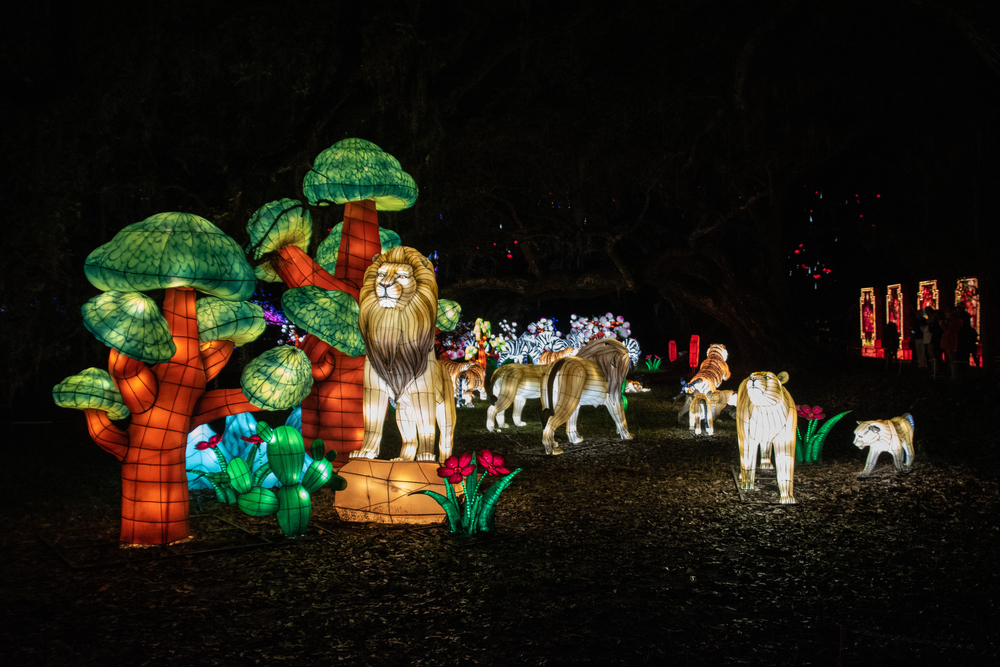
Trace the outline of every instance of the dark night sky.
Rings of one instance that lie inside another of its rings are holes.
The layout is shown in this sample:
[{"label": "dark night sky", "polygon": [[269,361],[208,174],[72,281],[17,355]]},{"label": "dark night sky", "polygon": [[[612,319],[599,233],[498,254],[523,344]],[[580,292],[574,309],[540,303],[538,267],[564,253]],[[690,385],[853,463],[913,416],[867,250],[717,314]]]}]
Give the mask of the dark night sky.
[{"label": "dark night sky", "polygon": [[[730,316],[698,310],[698,297],[726,285],[705,285],[703,260],[717,250],[761,292],[769,271],[785,277],[789,307],[805,317],[824,312],[847,317],[861,286],[974,274],[994,280],[1000,86],[1000,11],[993,2],[894,0],[879,2],[665,3],[651,10],[643,3],[593,1],[480,7],[478,3],[307,2],[95,3],[66,8],[60,3],[25,3],[5,17],[2,161],[5,227],[16,230],[2,268],[3,340],[14,366],[40,372],[52,363],[78,362],[96,353],[79,324],[37,305],[52,302],[72,316],[93,291],[82,278],[82,259],[123,226],[162,210],[188,210],[213,220],[241,242],[242,224],[258,206],[278,197],[297,197],[302,174],[315,154],[345,136],[367,137],[397,157],[422,188],[418,206],[385,222],[422,251],[439,250],[449,258],[444,292],[488,266],[494,279],[529,275],[523,254],[503,262],[515,236],[533,240],[545,275],[611,265],[601,248],[607,235],[622,234],[616,246],[630,267],[679,266],[690,275],[638,273],[639,287],[559,300],[559,291],[526,300],[505,292],[464,293],[463,300],[494,318],[615,312],[645,326],[648,338],[683,337],[693,326],[725,337]],[[831,271],[815,290],[788,258],[799,242]],[[540,203],[555,198],[577,205],[555,219]],[[499,257],[483,257],[472,249],[497,241]],[[714,215],[725,223],[695,241],[691,233],[710,225]]]}]

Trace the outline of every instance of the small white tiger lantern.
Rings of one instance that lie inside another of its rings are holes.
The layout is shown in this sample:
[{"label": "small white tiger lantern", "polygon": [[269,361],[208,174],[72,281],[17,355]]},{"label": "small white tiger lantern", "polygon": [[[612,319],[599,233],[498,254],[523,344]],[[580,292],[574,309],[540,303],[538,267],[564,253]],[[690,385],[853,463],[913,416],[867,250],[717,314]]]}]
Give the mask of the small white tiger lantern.
[{"label": "small white tiger lantern", "polygon": [[859,421],[855,431],[854,444],[860,449],[870,447],[865,469],[857,475],[863,479],[871,474],[880,455],[887,451],[892,457],[895,468],[901,472],[908,472],[912,470],[914,455],[913,441],[914,427],[913,418],[908,412],[898,417],[886,420]]},{"label": "small white tiger lantern", "polygon": [[788,381],[788,373],[754,372],[740,384],[737,394],[737,431],[741,464],[740,485],[741,490],[752,490],[754,486],[757,450],[761,450],[761,469],[776,468],[781,504],[794,504],[793,487],[797,417],[797,410],[794,401],[783,385]]}]

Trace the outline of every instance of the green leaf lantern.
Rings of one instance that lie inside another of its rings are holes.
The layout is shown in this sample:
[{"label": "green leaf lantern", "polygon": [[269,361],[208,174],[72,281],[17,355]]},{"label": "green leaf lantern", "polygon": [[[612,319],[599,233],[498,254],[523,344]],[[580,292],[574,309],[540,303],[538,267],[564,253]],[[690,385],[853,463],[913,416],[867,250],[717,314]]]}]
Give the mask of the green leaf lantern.
[{"label": "green leaf lantern", "polygon": [[371,142],[358,138],[349,138],[335,144],[318,155],[311,170],[306,175],[303,182],[303,191],[308,201],[314,205],[344,204],[348,202],[370,199],[375,201],[377,211],[396,211],[408,208],[417,200],[418,190],[413,178],[403,171],[398,161]]},{"label": "green leaf lantern", "polygon": [[168,361],[177,351],[166,320],[162,315],[154,301],[140,292],[110,290],[93,297],[84,304],[81,310],[85,327],[99,340],[106,345],[131,358],[152,364]]},{"label": "green leaf lantern", "polygon": [[436,324],[437,328],[443,331],[453,331],[461,316],[461,306],[455,301],[444,299],[438,299],[438,310]]},{"label": "green leaf lantern", "polygon": [[287,290],[282,297],[282,306],[287,318],[297,326],[335,347],[348,356],[356,357],[365,354],[365,345],[358,324],[359,306],[352,296],[345,292],[327,290],[314,286],[306,286]]},{"label": "green leaf lantern", "polygon": [[231,340],[238,347],[257,339],[264,331],[266,324],[261,306],[246,301],[236,302],[220,299],[216,297],[206,297],[198,300],[196,304],[199,339],[202,343],[219,340]]},{"label": "green leaf lantern", "polygon": [[[250,247],[253,251],[253,259],[259,259],[266,254],[284,247],[294,245],[307,252],[311,238],[312,230],[311,213],[297,200],[285,198],[263,205],[251,216],[246,228],[250,238]],[[270,282],[282,282],[280,276],[275,272],[270,263],[266,262],[257,266],[254,271],[257,278]]]},{"label": "green leaf lantern", "polygon": [[130,412],[123,402],[122,396],[106,371],[95,368],[88,368],[75,375],[67,377],[53,388],[53,397],[56,405],[66,408],[79,409],[95,409],[107,412],[109,419],[118,420],[127,418]]},{"label": "green leaf lantern", "polygon": [[308,394],[313,382],[311,362],[303,351],[291,346],[279,346],[266,351],[248,364],[244,370],[241,380],[241,388],[250,403],[264,410],[285,410],[293,407],[302,401]]},{"label": "green leaf lantern", "polygon": [[212,223],[196,215],[184,213],[169,212],[157,214],[124,228],[110,241],[90,253],[85,262],[85,274],[92,284],[103,291],[131,292],[176,287],[190,287],[226,300],[244,301],[254,293],[256,278],[239,245]]},{"label": "green leaf lantern", "polygon": [[[341,222],[332,228],[329,234],[318,246],[315,259],[321,266],[331,274],[335,273],[337,260],[340,248],[342,230],[345,223]],[[391,249],[402,245],[401,237],[394,231],[378,227],[381,250],[384,253]]]}]

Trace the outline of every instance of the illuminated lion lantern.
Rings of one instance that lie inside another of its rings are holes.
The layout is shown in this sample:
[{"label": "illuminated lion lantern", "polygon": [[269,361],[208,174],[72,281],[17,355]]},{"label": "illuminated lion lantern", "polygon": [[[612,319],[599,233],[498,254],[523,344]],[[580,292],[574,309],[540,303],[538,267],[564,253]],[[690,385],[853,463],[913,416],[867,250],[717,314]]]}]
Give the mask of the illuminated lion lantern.
[{"label": "illuminated lion lantern", "polygon": [[854,444],[860,449],[870,447],[865,469],[857,477],[868,477],[872,472],[879,456],[884,452],[888,452],[892,457],[895,468],[899,471],[908,472],[912,470],[914,455],[913,439],[914,431],[914,419],[908,412],[901,416],[888,420],[859,421],[855,431]]},{"label": "illuminated lion lantern", "polygon": [[547,454],[560,454],[564,451],[556,445],[554,434],[557,428],[565,423],[567,436],[570,443],[575,444],[583,441],[577,430],[577,421],[580,405],[605,405],[614,420],[619,436],[623,439],[632,439],[627,426],[622,399],[622,386],[630,367],[630,358],[626,346],[614,339],[597,339],[582,347],[576,356],[565,357],[546,367],[547,371],[542,380],[542,397],[543,445]]},{"label": "illuminated lion lantern", "polygon": [[513,404],[512,423],[517,426],[523,426],[527,424],[520,418],[527,399],[541,398],[541,380],[548,370],[546,365],[503,364],[492,376],[491,399],[494,403],[487,408],[487,429],[491,432],[505,427],[505,410]]},{"label": "illuminated lion lantern", "polygon": [[797,410],[794,401],[784,386],[788,379],[788,373],[754,372],[740,384],[737,394],[737,431],[741,465],[740,486],[741,490],[753,490],[754,484],[757,450],[761,449],[761,469],[776,468],[781,504],[794,504],[793,487],[797,418]]},{"label": "illuminated lion lantern", "polygon": [[432,264],[414,248],[398,246],[376,257],[365,272],[360,292],[359,328],[366,347],[364,371],[364,436],[361,449],[350,453],[352,458],[378,458],[384,421],[390,397],[396,402],[396,419],[402,441],[399,460],[434,461],[435,425],[440,429],[439,459],[442,463],[451,454],[455,419],[454,390],[448,373],[433,356],[435,328],[438,305],[436,281]]},{"label": "illuminated lion lantern", "polygon": [[730,377],[730,370],[727,362],[728,352],[723,344],[712,344],[708,349],[705,360],[701,364],[698,371],[688,383],[682,382],[682,391],[688,393],[694,393],[698,392],[705,393],[716,390],[722,382]]}]

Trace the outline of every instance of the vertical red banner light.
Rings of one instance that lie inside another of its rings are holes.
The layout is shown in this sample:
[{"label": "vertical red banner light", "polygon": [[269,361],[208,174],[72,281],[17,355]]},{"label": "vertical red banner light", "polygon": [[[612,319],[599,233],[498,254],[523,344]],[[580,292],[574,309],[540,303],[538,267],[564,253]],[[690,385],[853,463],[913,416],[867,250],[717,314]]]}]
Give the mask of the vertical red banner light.
[{"label": "vertical red banner light", "polygon": [[860,306],[860,327],[862,356],[871,357],[878,357],[880,354],[882,326],[884,319],[881,315],[882,304],[878,296],[878,289],[871,287],[861,289]]},{"label": "vertical red banner light", "polygon": [[[970,316],[970,324],[976,332],[978,343],[977,342],[976,358],[982,363],[982,357],[980,305],[980,299],[978,287],[978,279],[974,277],[967,277],[958,279],[955,292],[955,306],[964,305],[966,311]],[[970,357],[969,366],[976,366]]]},{"label": "vertical red banner light", "polygon": [[691,368],[697,368],[700,360],[700,335],[692,335],[690,340],[689,355],[689,364]]},{"label": "vertical red banner light", "polygon": [[902,284],[887,285],[886,300],[886,322],[892,321],[896,323],[899,334],[899,340],[897,358],[903,360],[912,360],[912,351],[910,343],[910,335],[912,327],[912,309],[907,305],[908,301],[907,290]]}]

